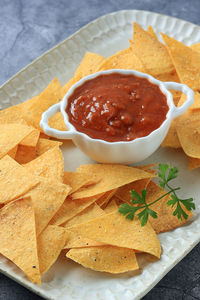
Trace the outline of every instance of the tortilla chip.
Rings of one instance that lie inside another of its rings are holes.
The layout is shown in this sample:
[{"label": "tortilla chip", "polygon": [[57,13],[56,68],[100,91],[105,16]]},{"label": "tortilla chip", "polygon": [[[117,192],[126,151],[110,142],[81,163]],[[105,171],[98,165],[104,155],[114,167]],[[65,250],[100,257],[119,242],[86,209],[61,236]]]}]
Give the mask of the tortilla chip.
[{"label": "tortilla chip", "polygon": [[40,123],[41,117],[44,112],[51,106],[57,103],[61,100],[63,95],[62,92],[62,87],[57,79],[55,78],[37,98],[37,101],[36,101],[30,105],[29,110],[25,111],[23,115],[23,117],[27,122],[27,123],[40,130],[41,132]]},{"label": "tortilla chip", "polygon": [[98,242],[97,242],[94,240],[89,239],[81,236],[73,232],[68,229],[66,229],[67,239],[64,247],[62,248],[66,249],[79,248],[95,246],[101,246],[106,244]]},{"label": "tortilla chip", "polygon": [[75,192],[72,196],[73,199],[89,197],[99,194],[103,192],[106,192],[124,185],[137,180],[146,178],[150,178],[152,175],[142,170],[135,168],[122,165],[112,164],[92,164],[88,165],[82,165],[76,170],[81,173],[86,173],[92,176],[97,175],[102,178],[100,182],[84,190]]},{"label": "tortilla chip", "polygon": [[117,190],[118,189],[114,189],[112,190],[107,192],[102,195],[96,202],[98,205],[99,206],[104,209],[104,208],[112,197],[113,197]]},{"label": "tortilla chip", "polygon": [[117,212],[114,212],[94,219],[89,221],[89,222],[76,225],[70,227],[70,230],[82,236],[96,241],[115,246],[137,250],[151,254],[159,258],[161,253],[161,249],[159,241],[154,231],[149,223],[142,227],[140,221],[136,218],[133,220],[129,220]]},{"label": "tortilla chip", "polygon": [[44,178],[40,177],[38,177],[39,181],[39,183],[36,187],[29,191],[26,195],[31,197],[35,213],[36,231],[37,235],[39,235],[59,209],[64,202],[70,190],[70,187],[64,184],[50,182]]},{"label": "tortilla chip", "polygon": [[177,148],[181,148],[181,145],[177,134],[176,127],[176,120],[172,120],[170,128],[163,142],[162,143],[162,147],[169,147],[177,149]]},{"label": "tortilla chip", "polygon": [[73,172],[64,172],[64,176],[63,181],[64,183],[70,185],[72,189],[70,192],[70,194],[71,194],[78,190],[82,187],[88,185],[90,185],[98,183],[100,180],[100,178],[96,174],[93,176],[89,175],[85,173]]},{"label": "tortilla chip", "polygon": [[31,147],[36,147],[37,144],[39,139],[40,133],[40,131],[36,129],[33,128],[33,131],[23,139],[20,143],[20,145]]},{"label": "tortilla chip", "polygon": [[177,72],[181,82],[187,85],[191,88],[195,90],[199,91],[200,87],[200,53],[197,52],[193,50],[189,47],[178,41],[164,34],[162,34],[163,39],[167,47],[169,53],[175,66]]},{"label": "tortilla chip", "polygon": [[7,153],[11,158],[15,159],[16,153],[17,153],[18,145],[17,145]]},{"label": "tortilla chip", "polygon": [[131,47],[132,47],[133,51],[137,57],[141,60],[148,73],[157,78],[159,75],[166,74],[171,74],[176,71],[175,70],[173,64],[165,46],[154,37],[143,29],[143,28],[136,23],[134,23],[133,34],[133,43]]},{"label": "tortilla chip", "polygon": [[41,155],[52,148],[56,147],[60,147],[63,143],[59,141],[49,140],[48,139],[40,138],[37,145],[36,150],[36,156],[40,156]]},{"label": "tortilla chip", "polygon": [[41,283],[38,260],[36,239],[35,228],[35,223],[34,210],[30,198],[24,198],[12,202],[4,206],[0,211],[0,253],[9,259],[21,269],[27,276],[32,282],[39,284]]},{"label": "tortilla chip", "polygon": [[24,165],[26,169],[30,171],[33,175],[38,176],[45,177],[54,182],[57,181],[63,183],[64,165],[63,156],[61,151],[58,147],[54,147],[32,161]]},{"label": "tortilla chip", "polygon": [[12,123],[13,124],[0,124],[0,159],[16,146],[28,135],[33,131],[33,129],[25,125],[20,124],[16,124]]},{"label": "tortilla chip", "polygon": [[125,49],[120,51],[106,59],[100,66],[98,70],[98,71],[114,69],[121,69],[136,70],[142,72],[146,72],[146,70],[140,59],[136,56],[132,50],[131,46],[130,48]]},{"label": "tortilla chip", "polygon": [[193,170],[200,167],[200,159],[196,158],[188,157],[189,161],[189,169],[192,170]]},{"label": "tortilla chip", "polygon": [[59,112],[55,113],[51,118],[50,116],[48,123],[51,128],[54,128],[58,130],[65,131],[67,130],[66,125],[65,125],[63,117],[61,112]]},{"label": "tortilla chip", "polygon": [[[194,92],[194,103],[190,106],[188,110],[199,110],[200,108],[200,93],[198,92]],[[182,98],[181,96],[180,100],[178,104],[178,107],[182,106],[182,105],[186,100],[186,95],[184,94],[182,94]]]},{"label": "tortilla chip", "polygon": [[36,186],[39,182],[37,178],[36,178],[28,171],[9,156],[8,155],[6,156],[0,160],[0,171],[1,169],[0,176],[0,204],[9,202],[16,198],[17,198],[29,191],[32,188]]},{"label": "tortilla chip", "polygon": [[123,186],[119,188],[118,189],[115,195],[116,195],[116,197],[120,199],[124,202],[130,202],[131,198],[131,194],[130,191],[134,191],[135,189],[140,195],[144,188],[146,188],[149,183],[151,179],[152,178],[147,178],[145,179],[136,181]]},{"label": "tortilla chip", "polygon": [[118,206],[115,200],[116,198],[116,196],[114,196],[108,204],[104,210],[104,211],[106,214],[114,212],[118,210]]},{"label": "tortilla chip", "polygon": [[150,24],[147,29],[147,32],[156,39],[158,39],[156,34],[154,30]]},{"label": "tortilla chip", "polygon": [[191,45],[190,48],[198,52],[200,52],[200,43],[198,43]]},{"label": "tortilla chip", "polygon": [[35,159],[36,157],[36,151],[35,147],[24,146],[20,144],[19,143],[15,157],[15,160],[20,164],[25,164]]},{"label": "tortilla chip", "polygon": [[176,119],[176,128],[180,143],[183,149],[183,150],[188,156],[196,158],[200,158],[200,133],[198,129],[200,128],[200,114],[198,110],[194,110],[192,111],[188,110],[182,115],[177,118]]},{"label": "tortilla chip", "polygon": [[71,86],[80,80],[82,78],[80,76],[76,77],[75,76],[72,78],[63,86],[62,91],[63,95],[65,95],[71,87]]},{"label": "tortilla chip", "polygon": [[55,215],[50,222],[50,224],[55,225],[60,225],[67,222],[67,221],[71,219],[85,209],[92,204],[99,198],[100,198],[102,194],[98,195],[96,195],[92,197],[81,199],[73,200],[72,201],[71,196],[67,197],[65,201],[58,211]]},{"label": "tortilla chip", "polygon": [[97,271],[106,272],[116,274],[139,269],[136,257],[134,251],[130,249],[121,248],[109,246],[103,246],[99,247],[95,247],[78,249],[73,249],[69,251],[65,256],[69,258],[82,265],[87,268]]},{"label": "tortilla chip", "polygon": [[94,203],[88,207],[78,214],[71,219],[67,222],[62,225],[63,226],[66,228],[69,228],[74,225],[84,223],[88,221],[97,217],[105,214],[103,210],[95,203]]},{"label": "tortilla chip", "polygon": [[75,77],[79,77],[82,78],[88,75],[95,73],[99,67],[105,60],[106,59],[102,56],[98,54],[90,52],[86,52],[86,53],[83,59],[77,69],[75,73]]},{"label": "tortilla chip", "polygon": [[[173,211],[175,210],[175,206],[173,209],[171,206],[167,206],[167,201],[171,199],[170,195],[167,195],[167,196],[163,198],[159,201],[152,205],[151,209],[158,213],[158,218],[155,219],[150,216],[149,220],[153,228],[157,234],[162,232],[166,232],[181,226],[182,225],[188,221],[184,219],[181,221],[176,217],[178,216],[173,216]],[[147,192],[146,203],[150,203],[159,198],[164,194],[167,192],[163,190],[162,189],[162,188],[153,182],[149,182],[151,183],[147,186]],[[184,209],[184,206],[181,206],[188,215],[188,220],[192,217],[193,213]]]},{"label": "tortilla chip", "polygon": [[64,228],[57,226],[49,225],[39,236],[37,240],[38,245],[38,249],[39,267],[41,275],[46,272],[48,271],[48,270],[53,264],[57,259],[59,255],[65,244],[67,236]]}]

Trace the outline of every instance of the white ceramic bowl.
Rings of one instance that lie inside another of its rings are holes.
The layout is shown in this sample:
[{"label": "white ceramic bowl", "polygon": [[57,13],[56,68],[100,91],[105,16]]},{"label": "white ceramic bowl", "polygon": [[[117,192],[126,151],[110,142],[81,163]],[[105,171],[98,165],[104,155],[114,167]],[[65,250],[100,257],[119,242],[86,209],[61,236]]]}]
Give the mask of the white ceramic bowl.
[{"label": "white ceramic bowl", "polygon": [[[43,113],[40,125],[41,127],[47,135],[61,139],[72,139],[76,146],[80,148],[84,153],[94,160],[103,163],[113,163],[132,164],[144,160],[154,152],[160,146],[166,135],[169,129],[172,119],[184,113],[192,104],[194,100],[194,94],[192,90],[185,85],[173,82],[162,82],[147,74],[132,70],[113,69],[108,71],[101,71],[83,78],[72,86],[64,97],[62,101],[50,107],[47,111]],[[116,73],[128,75],[134,75],[139,77],[148,79],[152,83],[158,86],[166,97],[169,110],[164,121],[161,126],[149,134],[148,136],[137,138],[131,141],[109,142],[99,139],[93,139],[84,133],[77,131],[73,125],[69,122],[67,114],[65,110],[67,106],[68,98],[71,96],[75,89],[81,85],[86,81],[97,77],[101,75],[111,74]],[[62,113],[66,127],[69,131],[62,131],[49,127],[48,122],[49,118],[59,111]],[[180,91],[186,94],[186,100],[182,106],[177,108],[174,104],[172,95],[168,89]]]}]

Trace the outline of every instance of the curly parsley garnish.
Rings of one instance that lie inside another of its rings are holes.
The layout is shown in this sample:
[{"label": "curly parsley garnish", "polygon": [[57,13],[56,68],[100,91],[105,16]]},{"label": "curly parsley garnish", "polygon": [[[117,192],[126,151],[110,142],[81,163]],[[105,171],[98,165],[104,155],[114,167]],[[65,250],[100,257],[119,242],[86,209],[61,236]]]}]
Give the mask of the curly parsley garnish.
[{"label": "curly parsley garnish", "polygon": [[187,219],[188,215],[183,208],[183,206],[186,210],[190,211],[195,209],[195,206],[193,198],[184,199],[180,199],[176,193],[176,191],[180,190],[180,187],[174,188],[169,185],[169,182],[174,179],[178,176],[178,168],[176,167],[170,168],[170,164],[159,164],[158,169],[159,170],[158,175],[160,179],[159,184],[163,190],[168,187],[169,191],[151,203],[147,203],[146,200],[147,193],[146,189],[143,189],[141,195],[136,191],[130,191],[132,199],[130,201],[132,205],[125,203],[120,206],[118,211],[122,214],[128,219],[133,220],[136,214],[139,219],[141,223],[141,226],[145,226],[148,222],[149,214],[153,218],[157,218],[158,216],[156,212],[150,208],[153,204],[159,201],[167,195],[170,194],[171,198],[170,200],[166,202],[166,205],[174,208],[173,215],[177,217],[181,222],[182,218]]}]

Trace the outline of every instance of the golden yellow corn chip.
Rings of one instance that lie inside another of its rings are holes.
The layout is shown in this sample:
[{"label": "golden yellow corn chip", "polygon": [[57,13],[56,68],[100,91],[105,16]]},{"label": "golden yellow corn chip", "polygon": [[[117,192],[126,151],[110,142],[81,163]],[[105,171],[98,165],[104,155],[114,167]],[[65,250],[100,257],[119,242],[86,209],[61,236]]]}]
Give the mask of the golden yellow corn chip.
[{"label": "golden yellow corn chip", "polygon": [[[173,211],[175,210],[175,206],[173,209],[171,206],[167,206],[167,201],[171,199],[170,195],[168,195],[162,199],[151,206],[151,209],[157,212],[158,218],[153,219],[151,215],[149,220],[153,228],[157,234],[163,232],[169,231],[176,228],[181,226],[182,225],[188,221],[184,219],[181,221],[176,217],[178,216],[173,216]],[[146,203],[150,203],[159,198],[167,192],[163,191],[162,188],[153,182],[149,182],[151,183],[147,186],[147,192]],[[184,208],[183,204],[182,207],[184,210],[188,215],[188,220],[192,217],[193,213],[184,209]]]},{"label": "golden yellow corn chip", "polygon": [[62,87],[56,78],[55,78],[37,98],[37,101],[33,102],[30,106],[28,110],[24,112],[23,117],[27,122],[27,123],[40,130],[41,132],[40,123],[41,117],[42,115],[48,108],[54,104],[58,103],[62,98]]},{"label": "golden yellow corn chip", "polygon": [[64,176],[63,181],[64,183],[70,185],[72,189],[70,192],[70,194],[71,194],[78,190],[82,187],[86,185],[95,184],[99,182],[100,180],[100,178],[96,174],[92,176],[85,173],[75,172],[64,172]]},{"label": "golden yellow corn chip", "polygon": [[82,236],[96,241],[115,246],[137,250],[151,254],[159,258],[161,253],[161,249],[159,241],[153,229],[149,223],[142,227],[140,221],[136,218],[133,220],[129,220],[117,212],[114,212],[94,219],[87,222],[70,227],[70,230]]},{"label": "golden yellow corn chip", "polygon": [[29,191],[26,195],[31,197],[35,213],[36,231],[37,235],[41,233],[44,228],[45,228],[52,218],[63,204],[70,190],[70,187],[64,184],[58,183],[49,182],[46,178],[38,177],[39,181],[39,184],[34,188]]},{"label": "golden yellow corn chip", "polygon": [[112,197],[114,197],[112,196],[116,193],[117,189],[113,189],[113,190],[107,192],[102,195],[96,202],[98,205],[99,206],[104,209],[104,208]]},{"label": "golden yellow corn chip", "polygon": [[71,219],[67,222],[62,225],[63,226],[66,228],[69,228],[74,225],[87,222],[88,221],[97,217],[105,214],[103,210],[95,203],[94,203],[88,207],[78,214]]},{"label": "golden yellow corn chip", "polygon": [[38,250],[39,266],[41,275],[45,273],[53,264],[57,259],[59,255],[65,244],[67,236],[64,228],[57,226],[50,225],[38,236],[37,240],[38,246]]},{"label": "golden yellow corn chip", "polygon": [[35,159],[36,157],[36,151],[35,147],[24,146],[20,144],[19,143],[15,157],[15,160],[20,164],[25,164]]},{"label": "golden yellow corn chip", "polygon": [[20,145],[31,147],[36,147],[37,144],[39,139],[40,133],[40,131],[36,129],[33,129],[33,131],[23,139],[20,143]]},{"label": "golden yellow corn chip", "polygon": [[100,182],[84,190],[75,192],[72,196],[73,199],[89,197],[99,194],[103,192],[106,192],[124,185],[137,180],[146,178],[150,178],[152,175],[142,170],[135,168],[122,165],[106,164],[93,164],[89,165],[82,165],[76,170],[81,173],[86,173],[92,176],[97,175],[102,178]]},{"label": "golden yellow corn chip", "polygon": [[105,213],[110,213],[114,212],[118,210],[118,206],[115,200],[116,198],[116,196],[113,196],[111,199],[111,200],[108,204],[104,210]]},{"label": "golden yellow corn chip", "polygon": [[50,149],[56,147],[60,147],[63,143],[59,141],[49,140],[44,138],[40,138],[36,147],[36,156],[40,156],[41,155]]},{"label": "golden yellow corn chip", "polygon": [[66,222],[71,219],[79,213],[85,209],[93,203],[99,198],[100,198],[102,194],[91,197],[82,199],[71,200],[71,196],[67,197],[65,201],[53,218],[50,222],[50,224],[55,225],[60,225]]},{"label": "golden yellow corn chip", "polygon": [[36,176],[40,176],[45,177],[54,182],[56,182],[54,181],[63,182],[64,165],[63,156],[61,151],[58,147],[54,147],[32,161],[24,165],[26,169]]},{"label": "golden yellow corn chip", "polygon": [[147,32],[151,35],[156,39],[157,39],[157,36],[154,30],[150,24],[147,29]]},{"label": "golden yellow corn chip", "polygon": [[35,229],[35,223],[34,210],[30,198],[24,198],[12,202],[4,206],[0,211],[0,253],[9,259],[21,269],[27,276],[32,282],[39,284],[41,283],[37,250],[36,236]]},{"label": "golden yellow corn chip", "polygon": [[7,153],[11,158],[15,159],[16,153],[17,153],[18,145],[17,145]]},{"label": "golden yellow corn chip", "polygon": [[168,132],[163,142],[162,143],[162,147],[169,147],[177,149],[177,148],[181,148],[181,145],[177,134],[176,127],[176,120],[172,120],[169,131]]},{"label": "golden yellow corn chip", "polygon": [[49,118],[49,122],[48,123],[51,128],[54,128],[58,130],[65,131],[67,130],[66,125],[65,125],[63,117],[61,112],[57,112],[57,113],[53,115],[53,116]]},{"label": "golden yellow corn chip", "polygon": [[0,176],[0,204],[9,202],[10,201],[19,197],[27,192],[32,188],[36,186],[39,182],[37,178],[36,178],[28,171],[9,156],[8,155],[6,156],[0,160],[0,171],[1,169]]},{"label": "golden yellow corn chip", "polygon": [[67,252],[66,256],[87,268],[98,271],[112,273],[116,274],[139,269],[139,268],[135,254],[133,250],[129,249],[122,248],[109,246],[102,246],[100,247],[96,247],[76,249],[72,249]]},{"label": "golden yellow corn chip", "polygon": [[102,56],[98,54],[90,52],[86,52],[86,53],[83,59],[77,69],[75,73],[75,77],[79,77],[82,78],[88,75],[95,73],[99,67],[105,60],[106,59]]},{"label": "golden yellow corn chip", "polygon": [[16,146],[28,135],[33,131],[33,128],[29,127],[25,125],[20,124],[16,124],[12,123],[13,124],[0,124],[0,159]]},{"label": "golden yellow corn chip", "polygon": [[200,52],[200,43],[197,43],[192,45],[189,47],[196,51],[199,52]]},{"label": "golden yellow corn chip", "polygon": [[200,86],[200,53],[197,52],[193,50],[189,47],[178,41],[164,34],[162,34],[163,39],[166,45],[175,67],[181,82],[187,85],[191,88],[198,91]]},{"label": "golden yellow corn chip", "polygon": [[98,242],[97,242],[94,240],[89,239],[81,236],[73,232],[68,229],[66,229],[66,233],[67,237],[66,242],[63,248],[66,249],[79,248],[95,246],[101,246],[106,244]]}]

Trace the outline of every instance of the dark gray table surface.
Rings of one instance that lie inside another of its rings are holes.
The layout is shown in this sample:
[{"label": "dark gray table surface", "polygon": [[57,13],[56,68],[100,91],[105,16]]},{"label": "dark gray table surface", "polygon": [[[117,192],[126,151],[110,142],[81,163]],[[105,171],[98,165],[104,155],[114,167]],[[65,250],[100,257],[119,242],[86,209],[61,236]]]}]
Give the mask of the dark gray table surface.
[{"label": "dark gray table surface", "polygon": [[[27,0],[0,0],[0,85],[25,66],[44,52],[70,35],[92,20],[102,15],[115,11],[125,9],[136,9],[147,10],[164,14],[184,19],[194,23],[200,25],[200,0],[132,0]],[[189,300],[200,299],[200,245],[197,245],[191,252],[158,283],[142,300],[171,300],[176,299]],[[0,275],[0,300],[37,300],[42,299],[3,275]]]}]

